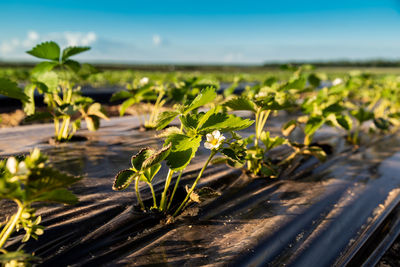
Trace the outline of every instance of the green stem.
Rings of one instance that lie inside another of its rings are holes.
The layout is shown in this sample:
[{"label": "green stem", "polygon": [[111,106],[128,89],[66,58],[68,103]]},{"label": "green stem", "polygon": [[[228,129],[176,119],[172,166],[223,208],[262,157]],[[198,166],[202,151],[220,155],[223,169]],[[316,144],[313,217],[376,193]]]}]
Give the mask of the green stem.
[{"label": "green stem", "polygon": [[138,183],[139,185],[139,180],[140,176],[137,176],[135,179],[135,190],[138,201],[143,211],[144,209],[145,211],[145,207],[142,201],[139,190]]},{"label": "green stem", "polygon": [[258,126],[259,122],[260,110],[262,109],[258,109],[255,116],[255,135],[256,133],[255,143],[254,143],[257,148],[258,146]]},{"label": "green stem", "polygon": [[263,130],[267,120],[270,114],[271,110],[267,110],[263,112],[264,114],[263,120],[262,120],[260,125],[259,134],[261,135],[262,130]]},{"label": "green stem", "polygon": [[212,150],[212,151],[208,159],[203,167],[200,172],[198,176],[187,194],[185,198],[181,204],[178,208],[173,215],[174,217],[178,215],[181,210],[186,204],[191,194],[195,188],[198,182],[202,176],[204,171],[213,157],[217,152],[217,150]]},{"label": "green stem", "polygon": [[158,208],[157,206],[157,202],[154,189],[151,183],[147,183],[150,188],[152,194],[153,200],[153,208],[157,209]]},{"label": "green stem", "polygon": [[160,92],[158,96],[153,109],[150,115],[149,122],[150,125],[154,125],[155,123],[156,116],[158,113],[160,106],[161,101],[164,94],[162,93],[164,92]]},{"label": "green stem", "polygon": [[16,199],[13,200],[18,204],[18,210],[16,214],[12,216],[11,222],[8,226],[8,224],[4,227],[7,227],[7,229],[3,234],[0,239],[0,249],[3,247],[6,241],[10,236],[14,230],[17,224],[20,219],[24,209],[24,207],[20,201]]},{"label": "green stem", "polygon": [[170,169],[169,170],[165,183],[164,190],[165,191],[163,191],[161,200],[160,205],[160,209],[161,211],[165,210],[166,206],[166,194],[168,189],[171,182],[174,171]]},{"label": "green stem", "polygon": [[181,177],[183,173],[183,169],[179,174],[178,178],[177,179],[172,193],[168,204],[166,210],[168,211],[171,205],[175,194],[179,184]]},{"label": "green stem", "polygon": [[58,118],[54,117],[54,121],[55,133],[55,137],[58,138],[59,132],[60,123]]},{"label": "green stem", "polygon": [[68,116],[65,120],[65,126],[63,132],[63,136],[62,134],[63,139],[68,139],[68,134],[70,121],[70,117]]},{"label": "green stem", "polygon": [[62,140],[65,126],[66,122],[65,117],[63,117],[61,127],[59,128],[58,137],[57,135],[57,140],[60,140],[58,141]]}]

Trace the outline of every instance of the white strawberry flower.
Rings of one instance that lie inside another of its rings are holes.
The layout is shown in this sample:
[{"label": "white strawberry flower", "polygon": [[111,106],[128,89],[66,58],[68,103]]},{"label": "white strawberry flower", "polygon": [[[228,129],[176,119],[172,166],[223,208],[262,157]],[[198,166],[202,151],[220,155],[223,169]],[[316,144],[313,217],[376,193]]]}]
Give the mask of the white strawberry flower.
[{"label": "white strawberry flower", "polygon": [[23,161],[21,161],[18,166],[18,173],[21,174],[26,174],[28,171],[28,169],[25,162]]},{"label": "white strawberry flower", "polygon": [[337,78],[332,81],[332,85],[335,86],[340,84],[344,81],[340,78]]},{"label": "white strawberry flower", "polygon": [[263,91],[260,92],[254,96],[257,98],[262,98],[267,96],[269,94],[267,92]]},{"label": "white strawberry flower", "polygon": [[225,138],[218,130],[214,130],[210,135],[210,133],[206,135],[207,140],[204,145],[205,148],[210,149],[218,149],[219,147],[225,139]]},{"label": "white strawberry flower", "polygon": [[142,87],[143,86],[149,83],[149,78],[148,77],[144,77],[140,79],[139,83]]},{"label": "white strawberry flower", "polygon": [[18,163],[15,157],[9,157],[7,161],[6,166],[10,173],[13,174],[17,173]]}]

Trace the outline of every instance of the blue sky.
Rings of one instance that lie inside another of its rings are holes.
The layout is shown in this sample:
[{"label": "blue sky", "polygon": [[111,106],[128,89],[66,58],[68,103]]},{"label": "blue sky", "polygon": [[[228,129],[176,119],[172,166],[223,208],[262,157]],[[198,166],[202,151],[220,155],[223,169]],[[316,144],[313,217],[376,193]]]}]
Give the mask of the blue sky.
[{"label": "blue sky", "polygon": [[294,1],[290,0],[272,1],[211,1],[207,0],[199,1],[118,1],[67,0],[49,1],[12,1],[2,0],[0,6],[0,60],[29,60],[30,56],[24,52],[40,41],[55,40],[64,47],[70,45],[90,45],[92,50],[81,56],[82,60],[106,62],[175,63],[196,63],[259,64],[270,61],[359,59],[400,59],[400,1],[390,0],[380,0]]}]

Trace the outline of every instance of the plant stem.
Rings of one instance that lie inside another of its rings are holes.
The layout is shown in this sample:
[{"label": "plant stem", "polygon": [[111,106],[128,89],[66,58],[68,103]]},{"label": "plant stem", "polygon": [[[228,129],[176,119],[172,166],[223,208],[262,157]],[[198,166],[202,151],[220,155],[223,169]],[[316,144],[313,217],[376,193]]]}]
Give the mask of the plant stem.
[{"label": "plant stem", "polygon": [[65,126],[63,132],[62,138],[64,139],[68,139],[69,136],[68,135],[70,121],[70,117],[68,116],[69,117],[65,118]]},{"label": "plant stem", "polygon": [[198,182],[203,174],[204,171],[213,157],[217,152],[217,150],[212,150],[210,155],[205,164],[201,170],[198,176],[190,189],[185,198],[181,204],[178,208],[173,215],[175,217],[181,210],[185,205],[189,198],[191,194],[195,188]]},{"label": "plant stem", "polygon": [[151,192],[152,192],[153,202],[153,208],[157,209],[158,207],[157,208],[157,203],[155,194],[154,189],[151,183],[147,183],[150,188]]},{"label": "plant stem", "polygon": [[262,130],[263,130],[267,120],[270,114],[271,110],[267,110],[263,112],[264,114],[263,120],[262,120],[260,125],[259,134],[261,135]]},{"label": "plant stem", "polygon": [[58,138],[59,130],[60,123],[58,118],[56,117],[54,117],[54,121],[55,133],[55,137]]},{"label": "plant stem", "polygon": [[144,209],[145,211],[145,207],[142,201],[139,190],[138,184],[140,176],[137,176],[135,179],[135,190],[138,201],[143,211]]},{"label": "plant stem", "polygon": [[66,123],[65,117],[63,117],[61,127],[59,128],[58,137],[57,135],[57,140],[59,140],[59,141],[63,139],[65,125]]},{"label": "plant stem", "polygon": [[183,173],[183,169],[179,174],[178,178],[177,179],[172,193],[168,204],[166,210],[167,211],[168,211],[171,205],[175,194],[179,184],[181,177]]},{"label": "plant stem", "polygon": [[169,169],[168,175],[165,182],[164,191],[163,191],[161,200],[160,205],[160,209],[161,211],[165,210],[166,206],[166,194],[172,179],[172,176],[174,172],[173,170]]},{"label": "plant stem", "polygon": [[24,209],[24,207],[20,201],[16,199],[13,200],[18,204],[18,210],[16,214],[12,216],[11,223],[6,225],[7,229],[2,235],[0,239],[0,249],[3,247],[6,241],[10,236],[14,230],[18,222],[19,221]]},{"label": "plant stem", "polygon": [[254,143],[257,148],[258,146],[258,130],[259,118],[261,109],[258,109],[255,116],[255,132],[256,136],[255,141]]}]

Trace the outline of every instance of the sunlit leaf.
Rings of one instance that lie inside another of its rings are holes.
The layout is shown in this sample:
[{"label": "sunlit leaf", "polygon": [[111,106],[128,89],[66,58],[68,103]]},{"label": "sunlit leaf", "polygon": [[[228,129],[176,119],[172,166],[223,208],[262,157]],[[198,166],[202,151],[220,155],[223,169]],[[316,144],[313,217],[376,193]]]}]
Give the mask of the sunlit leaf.
[{"label": "sunlit leaf", "polygon": [[136,174],[133,170],[126,169],[121,171],[116,175],[114,183],[112,189],[118,191],[126,189],[134,179]]},{"label": "sunlit leaf", "polygon": [[165,140],[165,144],[172,144],[171,151],[167,158],[166,157],[167,164],[172,170],[177,171],[184,169],[188,165],[195,154],[200,145],[201,140],[201,136],[193,137],[189,137],[185,135],[181,134],[172,134]]},{"label": "sunlit leaf", "polygon": [[213,101],[217,95],[214,88],[210,87],[206,87],[208,88],[203,89],[200,93],[191,103],[191,104],[186,107],[185,108],[185,114],[204,105]]},{"label": "sunlit leaf", "polygon": [[131,157],[131,163],[134,170],[138,171],[142,170],[142,168],[144,161],[150,157],[155,151],[153,149],[149,148],[143,148],[135,155]]},{"label": "sunlit leaf", "polygon": [[83,47],[71,46],[73,47],[68,47],[63,50],[62,60],[64,61],[70,57],[77,54],[84,52],[91,49],[89,48],[91,47]]},{"label": "sunlit leaf", "polygon": [[165,111],[158,115],[156,125],[156,129],[159,130],[163,129],[171,123],[179,114],[179,112],[175,111]]},{"label": "sunlit leaf", "polygon": [[167,145],[160,150],[156,152],[155,152],[143,162],[142,169],[146,169],[151,167],[159,163],[165,159],[170,153],[170,152],[172,145],[171,143]]},{"label": "sunlit leaf", "polygon": [[0,78],[0,94],[8,97],[18,99],[22,101],[29,101],[29,100],[28,96],[24,93],[22,89],[18,87],[16,83],[4,78]]},{"label": "sunlit leaf", "polygon": [[44,42],[36,46],[31,50],[26,52],[31,55],[39,58],[52,60],[55,61],[59,61],[60,57],[60,48],[57,43],[56,43],[52,41],[48,42]]},{"label": "sunlit leaf", "polygon": [[203,126],[199,128],[199,132],[203,134],[209,133],[215,130],[218,130],[222,132],[233,131],[235,131],[247,128],[253,124],[253,121],[248,119],[243,119],[237,116],[232,114],[220,113],[215,113],[217,114],[212,114],[208,119],[203,125]]},{"label": "sunlit leaf", "polygon": [[248,111],[256,112],[256,106],[252,101],[245,97],[241,96],[241,97],[234,98],[224,103],[224,106],[226,106],[233,110],[250,110]]}]

